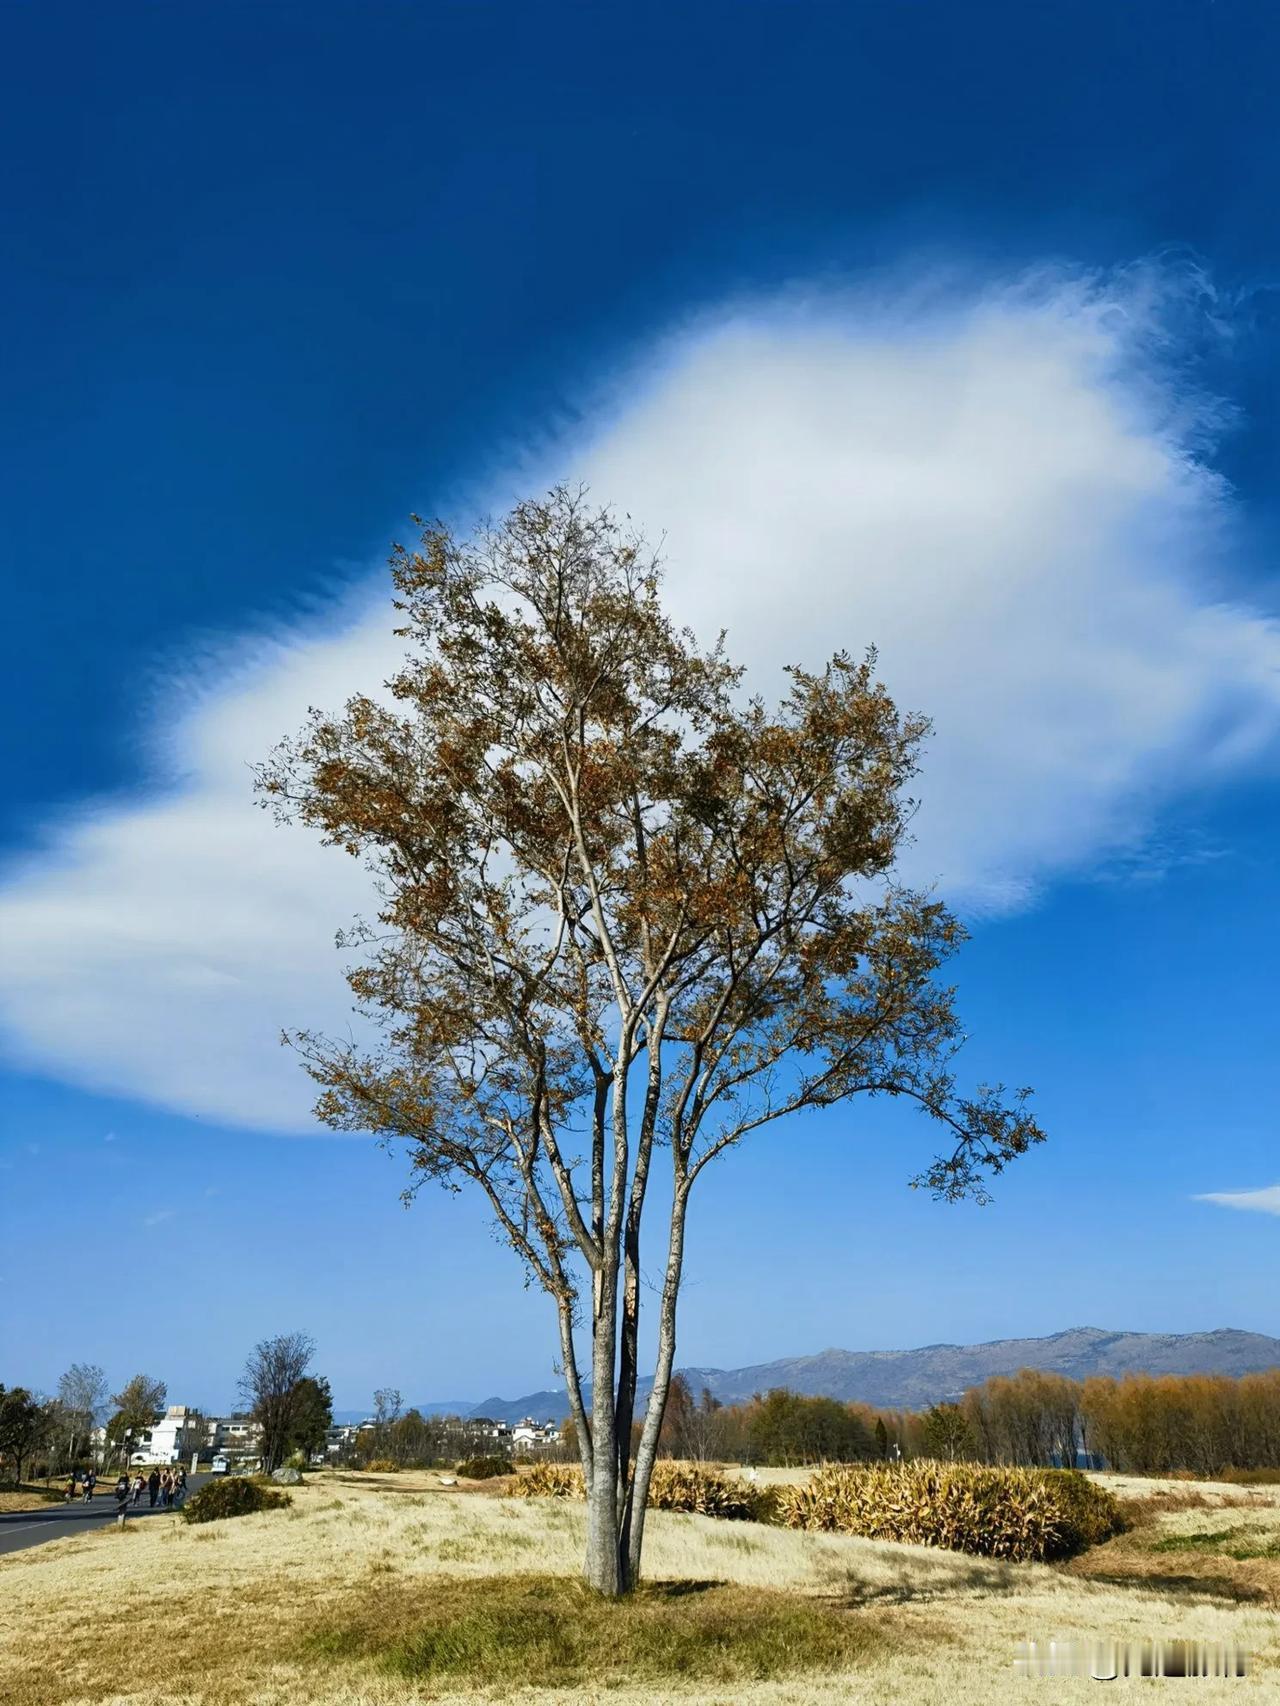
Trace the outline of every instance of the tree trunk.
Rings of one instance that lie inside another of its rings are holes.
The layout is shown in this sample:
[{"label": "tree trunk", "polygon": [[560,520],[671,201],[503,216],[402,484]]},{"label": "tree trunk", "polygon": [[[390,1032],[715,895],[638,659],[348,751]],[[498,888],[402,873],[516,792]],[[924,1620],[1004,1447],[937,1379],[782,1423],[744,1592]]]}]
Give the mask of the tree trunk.
[{"label": "tree trunk", "polygon": [[637,1453],[635,1472],[627,1500],[620,1544],[626,1549],[626,1573],[630,1588],[639,1583],[647,1499],[674,1365],[677,1303],[682,1267],[683,1247],[688,1186],[677,1187],[672,1204],[668,1259],[659,1309],[658,1345],[654,1378]]},{"label": "tree trunk", "polygon": [[621,1537],[619,1465],[625,1477],[627,1456],[620,1456],[615,1399],[617,1307],[616,1268],[613,1274],[600,1272],[593,1302],[591,1473],[588,1489],[588,1529],[584,1576],[589,1586],[602,1595],[614,1598],[628,1591],[629,1583]]}]

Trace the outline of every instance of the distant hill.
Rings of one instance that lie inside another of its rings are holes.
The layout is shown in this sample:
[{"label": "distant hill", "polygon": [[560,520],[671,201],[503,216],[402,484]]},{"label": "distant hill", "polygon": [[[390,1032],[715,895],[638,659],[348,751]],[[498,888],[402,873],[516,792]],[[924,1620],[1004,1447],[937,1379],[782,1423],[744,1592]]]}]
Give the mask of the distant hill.
[{"label": "distant hill", "polygon": [[[407,1403],[402,1405],[403,1412],[415,1407],[423,1416],[446,1415],[467,1415],[474,1410],[472,1399],[460,1399],[411,1405]],[[353,1425],[372,1418],[372,1406],[362,1409],[334,1409],[333,1420],[336,1425]]]},{"label": "distant hill", "polygon": [[[696,1395],[705,1387],[723,1403],[742,1402],[773,1387],[787,1387],[798,1393],[860,1401],[886,1408],[918,1409],[952,1398],[989,1377],[1030,1367],[1082,1379],[1092,1375],[1217,1373],[1234,1376],[1280,1365],[1280,1338],[1230,1329],[1188,1334],[1145,1334],[1078,1327],[1045,1337],[998,1340],[974,1345],[935,1345],[904,1351],[854,1352],[838,1349],[735,1369],[687,1368],[682,1371]],[[531,1393],[509,1401],[495,1396],[462,1411],[514,1422],[526,1416],[558,1420],[569,1412],[564,1389]]]},{"label": "distant hill", "polygon": [[567,1391],[560,1389],[535,1392],[516,1399],[507,1400],[494,1396],[459,1413],[468,1416],[482,1416],[514,1424],[528,1417],[537,1420],[561,1420],[570,1413]]},{"label": "distant hill", "polygon": [[786,1386],[800,1393],[862,1401],[884,1407],[919,1408],[954,1397],[989,1377],[1029,1367],[1082,1379],[1093,1375],[1214,1373],[1236,1375],[1280,1365],[1280,1339],[1226,1328],[1204,1333],[1157,1335],[1078,1327],[1045,1337],[1000,1340],[974,1345],[933,1345],[910,1351],[856,1352],[832,1349],[813,1356],[785,1359],[735,1370],[686,1369],[686,1377],[696,1392],[706,1385],[721,1402],[739,1402],[771,1387]]}]

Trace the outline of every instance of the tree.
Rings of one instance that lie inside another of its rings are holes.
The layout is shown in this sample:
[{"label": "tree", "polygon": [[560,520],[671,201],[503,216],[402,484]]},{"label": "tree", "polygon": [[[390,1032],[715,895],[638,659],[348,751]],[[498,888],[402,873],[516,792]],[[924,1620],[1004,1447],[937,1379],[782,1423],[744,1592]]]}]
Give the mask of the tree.
[{"label": "tree", "polygon": [[719,1455],[723,1442],[719,1417],[724,1407],[705,1385],[698,1403],[685,1418],[685,1448],[687,1455],[696,1461],[705,1462]]},{"label": "tree", "polygon": [[924,1420],[924,1446],[929,1456],[950,1460],[972,1457],[975,1453],[973,1434],[963,1410],[955,1403],[943,1403],[929,1407]]},{"label": "tree", "polygon": [[[501,1233],[557,1307],[560,1355],[589,1492],[586,1579],[604,1594],[623,1592],[639,1578],[645,1504],[672,1375],[688,1201],[718,1159],[765,1124],[862,1095],[908,1098],[944,1127],[947,1147],[915,1181],[945,1198],[986,1195],[984,1181],[1042,1137],[1018,1093],[1006,1105],[1000,1086],[959,1097],[948,1064],[962,1036],[949,991],[933,978],[964,934],[942,903],[896,885],[892,868],[913,807],[906,794],[927,724],[899,713],[866,660],[838,655],[818,674],[797,669],[777,710],[744,699],[720,644],[705,652],[663,612],[658,562],[608,515],[561,489],[463,543],[437,525],[391,558],[396,604],[410,655],[389,685],[395,705],[358,695],[335,718],[318,713],[258,771],[263,802],[373,866],[384,898],[378,918],[342,939],[365,952],[348,976],[358,1007],[383,1029],[372,1047],[303,1032],[291,1038],[321,1090],[316,1113],[329,1126],[408,1143],[413,1165],[408,1197],[426,1181],[484,1192]],[[628,1456],[637,1399],[642,1233],[658,1218],[657,1357],[634,1466]],[[588,1339],[590,1414],[574,1335]],[[659,1156],[668,1176],[655,1209],[651,1189]]]},{"label": "tree", "polygon": [[21,1486],[23,1465],[34,1451],[38,1450],[45,1439],[49,1414],[39,1399],[23,1387],[5,1388],[0,1385],[0,1459],[7,1459],[13,1466],[14,1487]]},{"label": "tree", "polygon": [[693,1457],[694,1453],[690,1448],[690,1444],[695,1406],[692,1394],[684,1375],[676,1373],[671,1380],[659,1438],[659,1451],[675,1458]]},{"label": "tree", "polygon": [[883,1418],[878,1416],[875,1421],[874,1432],[877,1456],[882,1459],[887,1459],[889,1454],[889,1442],[887,1430]]},{"label": "tree", "polygon": [[298,1389],[308,1369],[315,1348],[313,1340],[305,1333],[293,1331],[258,1343],[248,1359],[237,1385],[252,1418],[260,1427],[262,1468],[269,1474],[279,1467],[285,1457],[299,1399]]},{"label": "tree", "polygon": [[292,1395],[291,1414],[285,1445],[285,1455],[297,1449],[309,1457],[324,1448],[327,1431],[333,1424],[332,1397],[328,1380],[323,1377],[303,1376],[295,1385]]},{"label": "tree", "polygon": [[873,1444],[867,1424],[852,1408],[829,1397],[800,1395],[779,1387],[754,1400],[746,1415],[746,1436],[748,1455],[753,1462],[781,1465],[827,1461],[845,1462],[862,1460],[872,1456]]},{"label": "tree", "polygon": [[402,1406],[402,1395],[398,1388],[381,1388],[374,1391],[374,1421],[380,1446],[384,1444],[387,1432],[400,1418]]},{"label": "tree", "polygon": [[107,1442],[118,1449],[122,1456],[126,1455],[131,1440],[135,1447],[141,1436],[150,1430],[163,1412],[167,1396],[167,1387],[164,1381],[138,1373],[128,1381],[120,1393],[113,1395],[110,1401],[116,1410],[106,1426]]},{"label": "tree", "polygon": [[101,1366],[75,1363],[61,1376],[58,1386],[58,1396],[64,1428],[65,1451],[68,1463],[74,1463],[105,1414],[108,1392],[107,1378]]}]

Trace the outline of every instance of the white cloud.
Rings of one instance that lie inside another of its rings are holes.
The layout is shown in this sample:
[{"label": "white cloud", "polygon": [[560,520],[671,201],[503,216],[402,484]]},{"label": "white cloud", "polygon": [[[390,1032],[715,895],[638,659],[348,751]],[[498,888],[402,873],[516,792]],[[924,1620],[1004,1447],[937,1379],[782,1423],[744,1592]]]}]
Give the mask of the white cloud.
[{"label": "white cloud", "polygon": [[168,1222],[176,1217],[176,1210],[172,1208],[162,1208],[143,1218],[142,1225],[149,1228]]},{"label": "white cloud", "polygon": [[1208,1193],[1197,1196],[1194,1200],[1207,1202],[1232,1209],[1280,1215],[1280,1184],[1251,1191],[1215,1193]]},{"label": "white cloud", "polygon": [[[709,637],[723,625],[754,686],[774,690],[783,664],[878,644],[883,676],[902,705],[934,718],[907,876],[931,883],[970,913],[1020,907],[1056,876],[1141,854],[1166,802],[1274,752],[1280,724],[1280,628],[1229,595],[1236,525],[1225,489],[1199,457],[1215,419],[1171,371],[1182,298],[1151,272],[1116,285],[1043,278],[1013,288],[734,307],[652,350],[587,411],[588,426],[487,487],[492,503],[561,475],[581,478],[665,541],[675,613]],[[328,621],[230,647],[173,686],[171,717],[155,732],[162,779],[137,800],[98,802],[50,830],[45,850],[11,875],[0,897],[0,1015],[16,1057],[66,1079],[233,1124],[306,1131],[309,1088],[292,1056],[275,1046],[281,1026],[342,1026],[348,1010],[332,934],[368,902],[367,880],[355,863],[275,824],[251,803],[248,765],[300,724],[309,704],[336,706],[352,688],[376,689],[396,658],[382,580]]]}]

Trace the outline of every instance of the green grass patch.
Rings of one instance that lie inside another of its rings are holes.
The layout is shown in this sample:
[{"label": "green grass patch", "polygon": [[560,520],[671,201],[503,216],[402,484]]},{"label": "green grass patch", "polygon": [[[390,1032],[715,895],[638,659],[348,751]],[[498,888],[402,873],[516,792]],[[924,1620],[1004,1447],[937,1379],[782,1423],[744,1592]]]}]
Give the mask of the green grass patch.
[{"label": "green grass patch", "polygon": [[1170,1535],[1154,1543],[1148,1550],[1158,1553],[1198,1551],[1222,1555],[1240,1561],[1263,1558],[1280,1558],[1280,1537],[1244,1525],[1213,1532]]},{"label": "green grass patch", "polygon": [[491,1688],[546,1687],[566,1692],[575,1687],[687,1681],[730,1683],[848,1670],[892,1644],[887,1628],[871,1615],[827,1606],[799,1595],[714,1582],[652,1583],[622,1601],[606,1601],[578,1582],[561,1578],[520,1576],[464,1581],[446,1577],[417,1584],[404,1599],[381,1590],[366,1612],[309,1637],[304,1649],[312,1657],[334,1662],[364,1661],[385,1672],[419,1682],[444,1681]]}]

